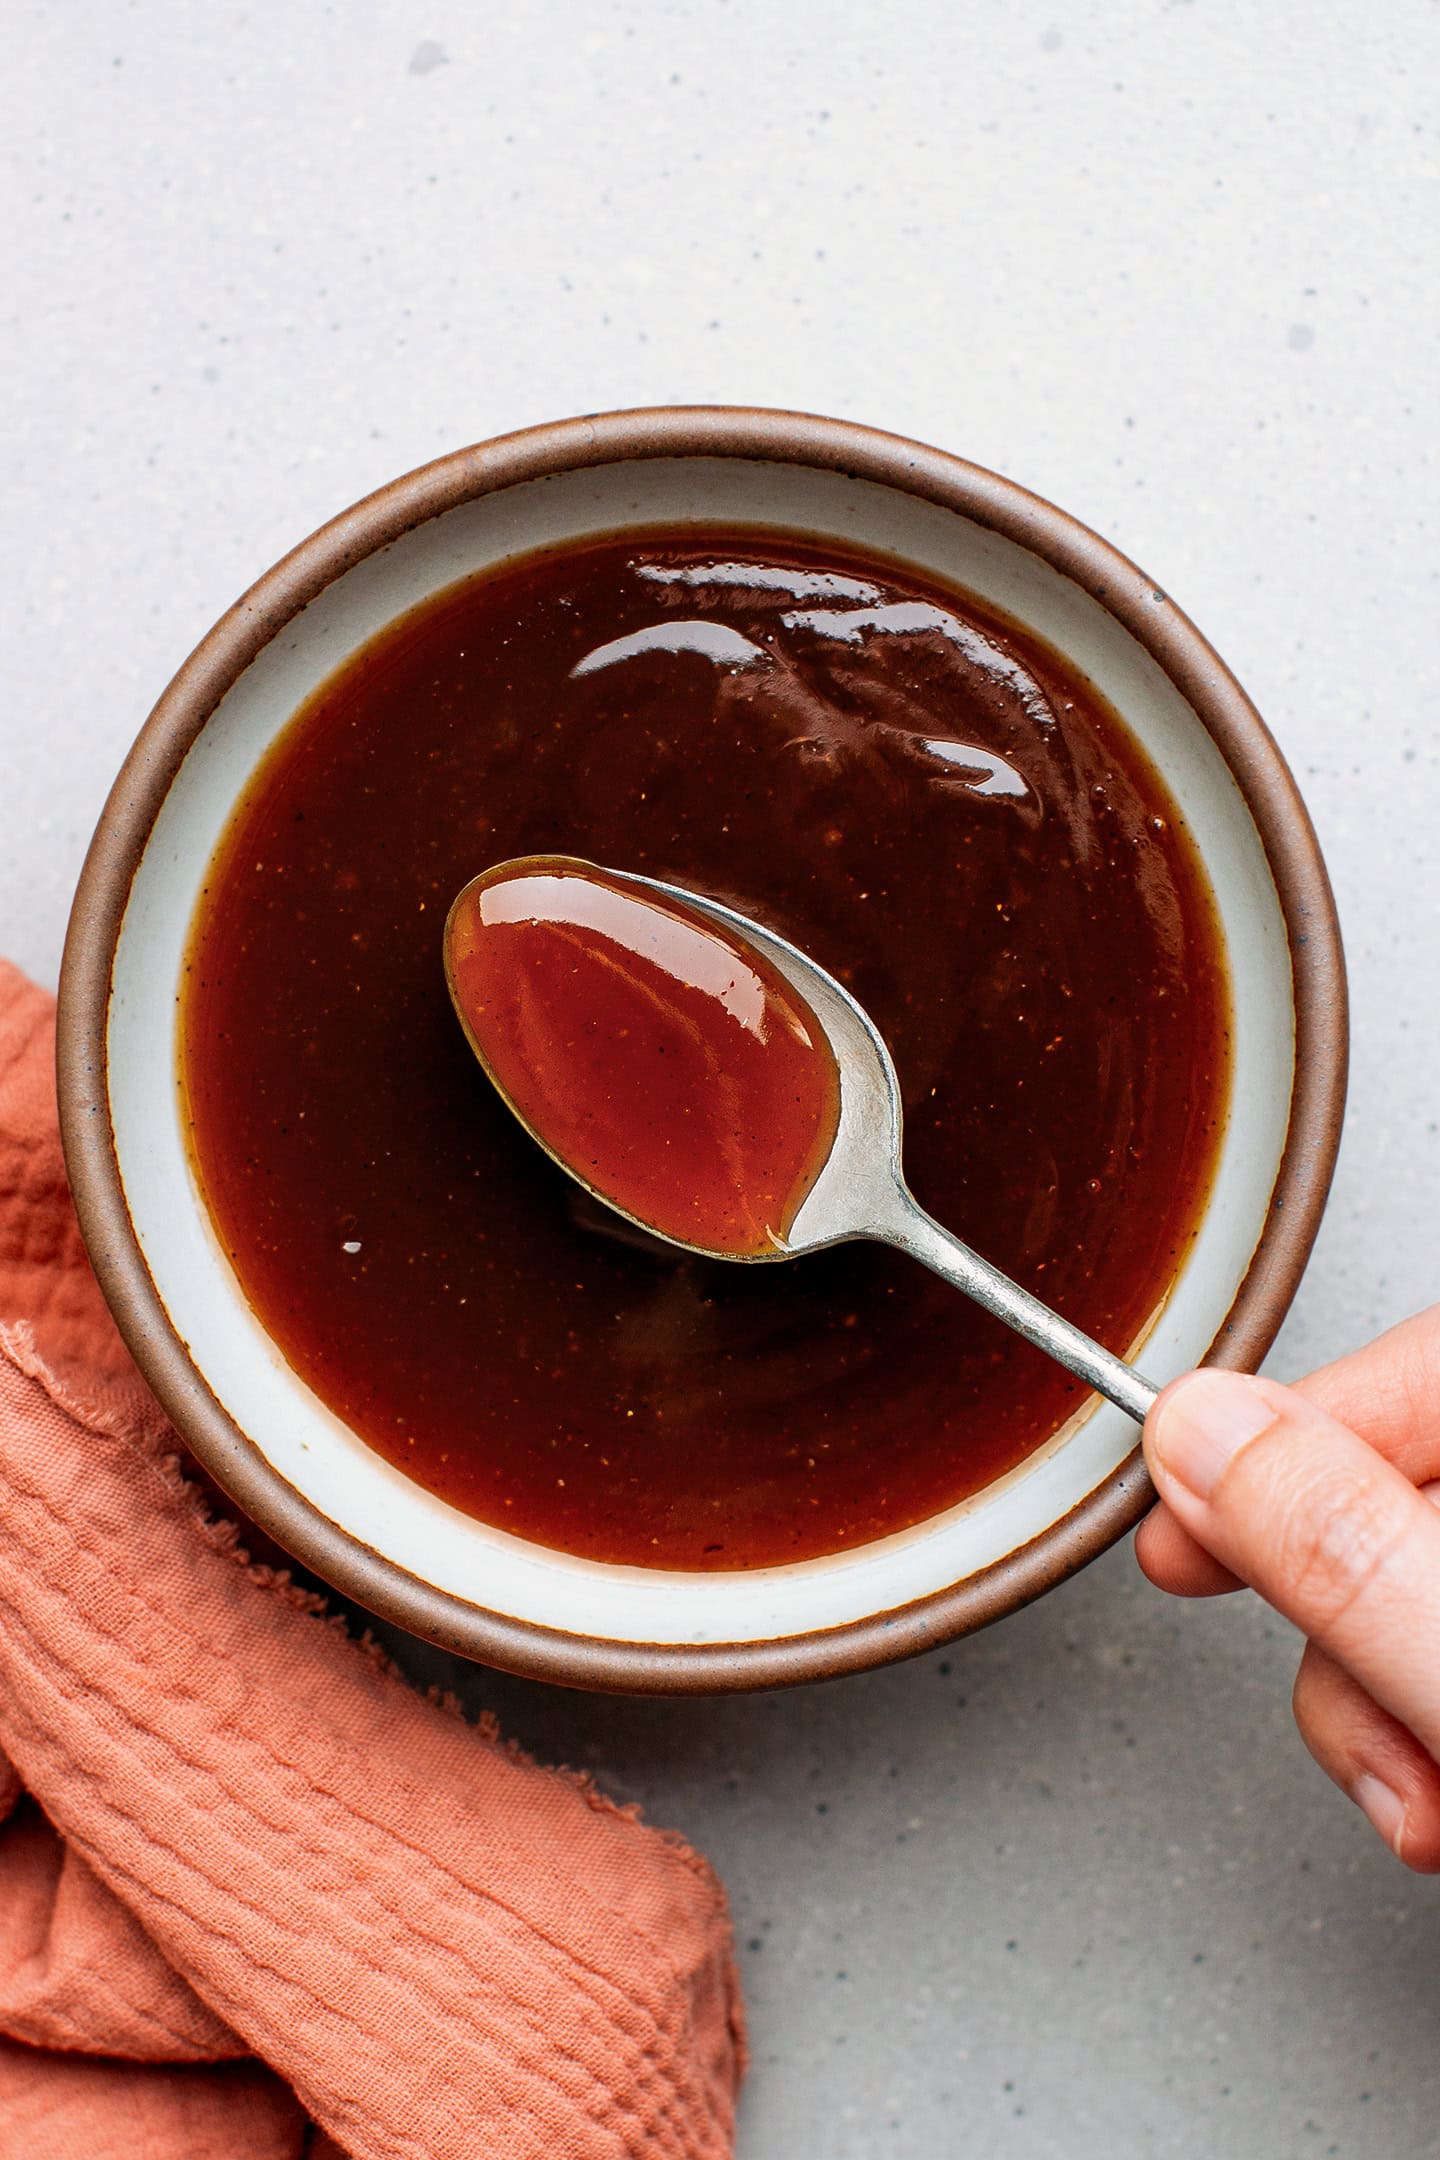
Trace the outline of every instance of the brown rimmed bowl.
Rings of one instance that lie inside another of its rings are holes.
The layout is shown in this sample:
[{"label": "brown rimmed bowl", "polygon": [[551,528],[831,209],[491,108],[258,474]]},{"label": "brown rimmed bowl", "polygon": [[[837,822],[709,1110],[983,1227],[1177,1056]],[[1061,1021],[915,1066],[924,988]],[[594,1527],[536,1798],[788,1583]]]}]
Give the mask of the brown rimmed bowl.
[{"label": "brown rimmed bowl", "polygon": [[84,866],[70,925],[59,1000],[59,1092],[67,1162],[87,1247],[134,1359],[195,1456],[244,1510],[300,1561],[366,1608],[444,1646],[514,1672],[611,1691],[702,1692],[781,1685],[863,1669],[924,1650],[1003,1616],[1074,1572],[1135,1524],[1152,1500],[1131,1423],[1097,1404],[1006,1477],[950,1512],[846,1555],[749,1573],[692,1575],[599,1565],[550,1551],[474,1521],[424,1491],[366,1447],[299,1379],[258,1324],[221,1252],[188,1165],[175,1073],[175,1008],[189,926],[207,867],[235,803],[270,744],[311,690],[390,620],[459,578],[534,548],[589,534],[694,520],[768,526],[857,542],[980,594],[1047,640],[1099,685],[1159,766],[1206,860],[1229,955],[1235,1021],[1233,1102],[1215,1181],[1193,1249],[1145,1343],[1145,1367],[1161,1379],[1202,1360],[1253,1368],[1271,1343],[1296,1288],[1322,1212],[1338,1145],[1346,1070],[1346,997],[1339,934],[1324,866],[1305,809],[1278,750],[1233,676],[1162,590],[1092,532],[1022,488],[934,449],[844,422],[776,412],[679,407],[559,422],[458,452],[394,482],[321,529],[264,576],[203,640],[159,701],[115,783]]}]

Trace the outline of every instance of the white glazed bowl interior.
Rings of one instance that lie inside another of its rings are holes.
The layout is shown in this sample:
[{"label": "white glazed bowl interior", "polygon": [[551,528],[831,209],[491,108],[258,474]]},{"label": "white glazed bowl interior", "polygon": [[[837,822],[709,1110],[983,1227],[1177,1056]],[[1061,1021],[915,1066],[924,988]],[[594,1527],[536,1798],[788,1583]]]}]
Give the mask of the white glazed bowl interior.
[{"label": "white glazed bowl interior", "polygon": [[[843,1626],[954,1585],[1019,1549],[1079,1506],[1133,1451],[1136,1427],[1109,1405],[1096,1406],[1036,1455],[970,1501],[906,1531],[839,1556],[751,1572],[697,1575],[605,1565],[556,1553],[475,1521],[423,1490],[369,1449],[293,1372],[252,1313],[212,1229],[188,1163],[175,1078],[175,1013],[188,930],[210,859],[250,775],[301,702],[343,661],[396,616],[459,578],[535,548],[591,533],[700,519],[822,534],[886,552],[978,593],[1047,638],[1102,689],[1159,766],[1209,868],[1228,952],[1234,1001],[1233,1102],[1205,1220],[1171,1294],[1144,1336],[1143,1368],[1161,1383],[1199,1360],[1221,1328],[1260,1238],[1286,1139],[1294,1065],[1294,1007],[1285,923],[1260,836],[1228,767],[1195,713],[1157,663],[1099,603],[1039,557],[958,513],[867,480],[781,462],[691,456],[604,465],[516,485],[451,509],[355,564],[279,632],[230,690],[184,756],[134,876],[115,957],[108,1025],[108,1072],[115,1148],[132,1223],[161,1301],[211,1392],[277,1472],[341,1529],[423,1581],[488,1611],[563,1632],[654,1645],[758,1642]],[[983,1249],[984,1225],[954,1225]]]}]

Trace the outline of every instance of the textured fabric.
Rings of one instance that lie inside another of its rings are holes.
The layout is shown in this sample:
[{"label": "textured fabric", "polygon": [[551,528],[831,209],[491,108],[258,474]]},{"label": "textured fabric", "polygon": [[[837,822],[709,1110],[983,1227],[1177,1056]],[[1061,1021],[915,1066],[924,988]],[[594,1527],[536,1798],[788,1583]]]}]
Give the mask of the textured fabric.
[{"label": "textured fabric", "polygon": [[728,2152],[744,2039],[723,1892],[703,1861],[564,1774],[543,1771],[413,1691],[205,1515],[158,1410],[129,1365],[82,1257],[55,1139],[50,1001],[0,965],[0,2035],[0,2160],[173,2160],[314,2160],[338,2147],[356,2160],[618,2160],[715,2160]]}]

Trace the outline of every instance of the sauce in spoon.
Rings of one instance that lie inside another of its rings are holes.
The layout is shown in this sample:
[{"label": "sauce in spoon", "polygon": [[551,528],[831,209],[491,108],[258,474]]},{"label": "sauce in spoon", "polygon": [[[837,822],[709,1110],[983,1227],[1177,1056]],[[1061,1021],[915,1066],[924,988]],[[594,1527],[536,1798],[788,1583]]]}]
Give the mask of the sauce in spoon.
[{"label": "sauce in spoon", "polygon": [[563,856],[507,862],[467,884],[450,911],[445,938],[446,972],[457,1011],[476,1052],[503,1095],[548,1150],[612,1205],[664,1236],[739,1258],[769,1254],[779,1245],[831,1150],[839,1119],[839,1072],[823,1030],[801,996],[755,949],[729,937],[714,920],[621,875]]}]

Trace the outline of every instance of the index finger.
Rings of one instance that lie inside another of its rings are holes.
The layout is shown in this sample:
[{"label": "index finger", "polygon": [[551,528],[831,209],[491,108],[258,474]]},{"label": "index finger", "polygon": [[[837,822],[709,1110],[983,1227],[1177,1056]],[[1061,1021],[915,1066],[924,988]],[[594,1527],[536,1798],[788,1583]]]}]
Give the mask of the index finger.
[{"label": "index finger", "polygon": [[1319,1369],[1296,1383],[1297,1392],[1378,1449],[1417,1485],[1440,1474],[1440,1308],[1439,1304],[1397,1325],[1363,1347]]}]

